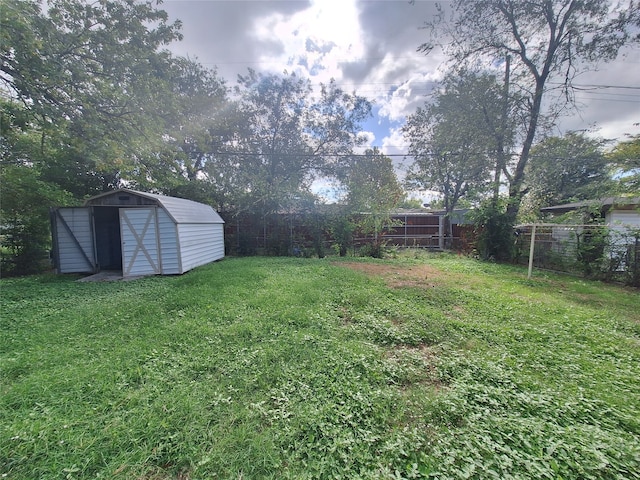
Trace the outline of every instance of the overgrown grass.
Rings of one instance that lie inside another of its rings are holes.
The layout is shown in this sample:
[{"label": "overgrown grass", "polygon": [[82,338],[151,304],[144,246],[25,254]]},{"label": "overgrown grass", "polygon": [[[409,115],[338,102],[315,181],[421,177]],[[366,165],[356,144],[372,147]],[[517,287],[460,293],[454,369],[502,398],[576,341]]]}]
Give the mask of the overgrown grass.
[{"label": "overgrown grass", "polygon": [[[376,277],[355,271],[341,261],[268,258],[227,259],[178,277],[157,277],[117,283],[76,283],[73,278],[44,276],[5,280],[0,283],[0,477],[15,479],[103,478],[142,479],[279,478],[621,478],[640,478],[640,295],[638,291],[567,277],[546,275],[527,280],[523,269],[444,255],[410,254],[386,261],[362,260],[384,272]],[[428,266],[429,275],[394,284],[388,279]]]}]

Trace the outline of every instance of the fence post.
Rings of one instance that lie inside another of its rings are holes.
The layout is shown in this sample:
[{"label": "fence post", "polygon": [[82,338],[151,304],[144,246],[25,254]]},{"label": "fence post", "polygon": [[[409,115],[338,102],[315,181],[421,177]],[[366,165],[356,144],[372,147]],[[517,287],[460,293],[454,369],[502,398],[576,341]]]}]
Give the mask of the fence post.
[{"label": "fence post", "polygon": [[533,224],[532,227],[531,235],[530,248],[529,256],[528,273],[528,277],[526,278],[530,279],[532,275],[533,263],[534,253],[534,249],[536,230],[536,224]]}]

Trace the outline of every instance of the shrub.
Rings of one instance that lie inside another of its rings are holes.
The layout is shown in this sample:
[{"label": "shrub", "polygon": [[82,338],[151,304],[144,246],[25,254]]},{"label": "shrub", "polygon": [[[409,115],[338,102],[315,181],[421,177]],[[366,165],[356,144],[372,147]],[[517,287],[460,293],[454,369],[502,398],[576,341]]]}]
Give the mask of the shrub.
[{"label": "shrub", "polygon": [[514,252],[513,229],[513,223],[511,218],[507,212],[507,203],[505,199],[501,199],[497,201],[492,199],[482,203],[479,208],[470,213],[471,218],[474,224],[475,233],[477,240],[477,252],[480,258],[485,260],[489,259],[501,261],[512,260]]}]

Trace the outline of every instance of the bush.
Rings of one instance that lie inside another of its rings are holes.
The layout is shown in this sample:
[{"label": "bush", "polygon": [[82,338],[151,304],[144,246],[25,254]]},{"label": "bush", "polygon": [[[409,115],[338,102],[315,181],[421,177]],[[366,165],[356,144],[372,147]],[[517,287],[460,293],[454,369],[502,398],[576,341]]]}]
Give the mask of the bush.
[{"label": "bush", "polygon": [[41,272],[49,268],[48,253],[51,246],[49,207],[69,204],[72,202],[71,195],[55,186],[39,179],[36,171],[32,167],[13,166],[2,169],[3,186],[0,190],[0,239],[2,243],[0,262],[2,276],[24,275]]},{"label": "bush", "polygon": [[608,242],[609,233],[607,229],[587,229],[581,234],[576,235],[577,243],[577,257],[578,261],[582,267],[585,276],[590,277],[597,273],[599,264],[602,263],[605,248]]},{"label": "bush", "polygon": [[385,255],[385,251],[386,243],[381,241],[375,241],[370,243],[369,243],[362,246],[359,251],[360,256],[367,257],[382,259]]},{"label": "bush", "polygon": [[507,202],[504,198],[497,201],[492,199],[482,203],[479,208],[470,213],[471,218],[474,223],[474,230],[477,240],[477,252],[480,258],[484,260],[492,259],[491,260],[503,261],[512,260],[514,253],[514,241],[513,222],[507,211]]}]

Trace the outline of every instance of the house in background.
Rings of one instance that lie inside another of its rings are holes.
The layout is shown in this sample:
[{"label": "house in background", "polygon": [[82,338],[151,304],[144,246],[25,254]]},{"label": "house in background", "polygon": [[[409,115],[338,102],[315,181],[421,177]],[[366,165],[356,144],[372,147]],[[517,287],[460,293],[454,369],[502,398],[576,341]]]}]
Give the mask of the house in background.
[{"label": "house in background", "polygon": [[445,225],[445,218],[446,212],[442,210],[416,209],[404,209],[395,211],[390,214],[396,226],[390,228],[382,234],[388,245],[407,247],[420,247],[436,249],[442,249],[446,247],[456,249],[465,249],[465,245],[469,242],[469,238],[473,229],[472,223],[468,218],[469,209],[463,209],[455,210],[451,216],[451,239]]},{"label": "house in background", "polygon": [[[583,212],[581,224],[575,225],[548,224],[546,233],[540,231],[539,236],[547,235],[547,249],[566,257],[573,257],[582,255],[582,261],[586,264],[589,260],[588,254],[594,254],[593,262],[603,256],[607,257],[610,270],[621,271],[633,264],[636,269],[640,255],[640,197],[610,197],[603,199],[571,203],[543,208],[541,212],[555,216],[573,212]],[[602,235],[602,227],[606,227],[606,241]],[[601,251],[596,248],[598,244]]]},{"label": "house in background", "polygon": [[82,207],[63,207],[51,209],[51,222],[54,265],[58,273],[96,273],[102,270],[112,270],[121,271],[123,277],[160,274],[181,274],[195,267],[223,258],[225,254],[224,245],[224,221],[211,206],[184,199],[126,189],[121,189],[88,198]]},{"label": "house in background", "polygon": [[541,212],[554,215],[558,215],[574,211],[583,210],[592,216],[598,216],[603,219],[605,224],[612,228],[640,228],[640,197],[609,197],[603,199],[584,201],[553,206],[542,208]]}]

